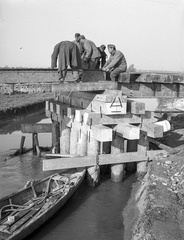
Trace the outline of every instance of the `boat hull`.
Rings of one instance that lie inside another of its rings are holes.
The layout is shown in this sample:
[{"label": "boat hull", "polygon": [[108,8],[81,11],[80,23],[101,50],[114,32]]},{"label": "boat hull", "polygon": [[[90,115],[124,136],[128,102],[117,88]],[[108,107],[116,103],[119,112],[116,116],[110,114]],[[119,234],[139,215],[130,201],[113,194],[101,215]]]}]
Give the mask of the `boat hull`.
[{"label": "boat hull", "polygon": [[[77,175],[78,173],[78,178],[73,186],[67,189],[67,192],[56,200],[54,198],[48,201],[35,215],[31,217],[29,221],[28,221],[21,227],[13,233],[14,234],[9,235],[0,231],[0,240],[21,240],[28,236],[49,220],[52,216],[56,214],[62,207],[71,197],[76,191],[81,184],[85,176],[85,169],[80,169],[82,170],[78,170]],[[26,196],[26,201],[27,199],[27,195],[29,196],[31,194],[29,188],[27,189],[23,189],[18,192],[19,193],[12,194],[8,196],[1,200],[0,201],[0,209],[2,205],[2,202],[11,199],[12,203],[16,199],[16,195],[22,196]],[[36,191],[43,185],[45,180],[44,180],[39,183],[38,183],[34,186]],[[52,200],[55,201],[52,205]],[[27,190],[27,194],[26,193]]]}]

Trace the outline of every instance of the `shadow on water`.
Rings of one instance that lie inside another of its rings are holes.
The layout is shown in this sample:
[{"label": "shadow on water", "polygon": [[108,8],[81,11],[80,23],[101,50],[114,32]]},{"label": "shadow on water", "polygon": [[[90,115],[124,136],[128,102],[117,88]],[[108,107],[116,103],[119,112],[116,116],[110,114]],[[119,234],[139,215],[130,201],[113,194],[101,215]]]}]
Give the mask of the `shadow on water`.
[{"label": "shadow on water", "polygon": [[0,134],[10,134],[15,131],[19,131],[21,128],[21,124],[29,124],[33,123],[33,124],[38,122],[42,120],[45,116],[44,110],[39,111],[41,112],[33,113],[28,115],[24,115],[16,116],[10,120],[10,119],[8,120],[0,121]]},{"label": "shadow on water", "polygon": [[[121,183],[113,183],[110,179],[110,175],[102,175],[100,185],[95,188],[89,187],[86,179],[81,186],[71,199],[67,203],[51,220],[28,238],[29,240],[34,239],[41,239],[45,240],[56,239],[69,240],[73,239],[88,240],[123,240],[123,219],[122,212],[130,197],[132,186],[136,180],[136,176],[134,174],[127,177],[125,181]],[[48,121],[43,114],[35,114],[32,116],[26,116],[24,118],[13,120],[2,126],[0,134],[1,141],[0,148],[0,198],[19,189],[24,186],[28,179],[39,179],[51,175],[54,171],[42,172],[42,161],[44,157],[33,156],[32,151],[25,155],[19,156],[3,161],[2,155],[8,152],[10,148],[19,148],[21,135],[20,129],[21,123],[34,123],[42,121]],[[39,139],[43,146],[49,145],[51,140],[51,134]],[[26,143],[26,147],[31,147],[32,136],[30,134],[25,137],[30,140]]]}]

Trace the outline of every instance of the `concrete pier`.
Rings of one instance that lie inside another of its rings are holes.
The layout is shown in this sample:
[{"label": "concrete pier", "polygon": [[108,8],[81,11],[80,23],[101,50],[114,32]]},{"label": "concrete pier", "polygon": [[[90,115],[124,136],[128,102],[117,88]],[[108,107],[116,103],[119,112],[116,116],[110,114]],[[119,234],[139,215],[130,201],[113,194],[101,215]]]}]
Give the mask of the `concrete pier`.
[{"label": "concrete pier", "polygon": [[[119,182],[123,181],[123,180],[125,176],[125,164],[112,164],[111,167],[111,180],[114,182]],[[124,139],[115,134],[114,137],[114,138],[111,145],[111,152],[112,154],[116,154],[119,153],[124,152]]]},{"label": "concrete pier", "polygon": [[100,180],[100,168],[98,164],[98,157],[100,145],[98,140],[95,139],[92,133],[93,132],[89,132],[88,136],[87,147],[87,155],[90,156],[95,156],[96,158],[96,165],[91,167],[88,167],[87,170],[87,178],[90,185],[94,187],[94,186],[98,184]]}]

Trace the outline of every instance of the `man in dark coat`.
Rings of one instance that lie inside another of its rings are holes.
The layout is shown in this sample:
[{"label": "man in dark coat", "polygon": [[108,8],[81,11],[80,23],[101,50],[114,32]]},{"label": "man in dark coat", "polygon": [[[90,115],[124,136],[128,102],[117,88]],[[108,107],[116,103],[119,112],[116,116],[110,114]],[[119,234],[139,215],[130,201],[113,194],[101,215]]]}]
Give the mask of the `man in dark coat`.
[{"label": "man in dark coat", "polygon": [[111,44],[108,45],[108,50],[110,54],[110,56],[106,63],[105,64],[103,68],[103,70],[110,73],[111,82],[112,81],[118,81],[119,74],[123,72],[126,72],[127,68],[127,63],[123,53],[121,51],[117,50],[116,49],[115,45]]},{"label": "man in dark coat", "polygon": [[[76,81],[80,80],[81,76],[82,68],[81,58],[80,53],[78,47],[75,43],[68,41],[63,41],[55,45],[53,52],[51,56],[51,68],[53,69],[57,67],[57,57],[58,59],[58,66],[59,80],[64,82],[67,73],[67,69],[69,66],[72,70],[73,77],[75,81]],[[59,59],[58,57],[59,55]]]},{"label": "man in dark coat", "polygon": [[105,51],[106,47],[105,45],[100,45],[102,46],[96,48],[99,50],[99,51],[101,55],[101,57],[98,62],[96,67],[97,69],[102,68],[103,68],[103,67],[106,62],[107,55]]}]

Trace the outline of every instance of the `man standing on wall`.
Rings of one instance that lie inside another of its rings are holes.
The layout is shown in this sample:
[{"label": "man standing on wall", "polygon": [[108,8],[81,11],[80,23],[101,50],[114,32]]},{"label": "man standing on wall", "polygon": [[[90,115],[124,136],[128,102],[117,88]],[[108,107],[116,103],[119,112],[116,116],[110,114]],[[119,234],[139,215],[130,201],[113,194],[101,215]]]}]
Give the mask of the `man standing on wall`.
[{"label": "man standing on wall", "polygon": [[127,63],[125,58],[122,52],[116,49],[115,45],[111,44],[108,45],[108,50],[110,54],[110,56],[109,58],[105,64],[103,68],[103,70],[110,73],[111,82],[112,81],[118,81],[119,74],[123,72],[126,72],[127,68]]},{"label": "man standing on wall", "polygon": [[74,81],[78,82],[77,81],[81,80],[82,71],[82,67],[81,58],[78,46],[73,42],[67,41],[63,41],[55,45],[53,52],[51,56],[51,68],[53,69],[57,67],[57,59],[59,55],[58,63],[58,67],[59,81],[61,82],[65,82],[65,78],[67,73],[67,69],[70,67],[72,69],[72,73],[74,80]]},{"label": "man standing on wall", "polygon": [[80,41],[82,43],[84,51],[84,54],[82,56],[82,63],[83,69],[96,69],[97,64],[101,56],[100,53],[97,48],[95,44],[90,40],[84,39],[86,38],[81,38]]}]

